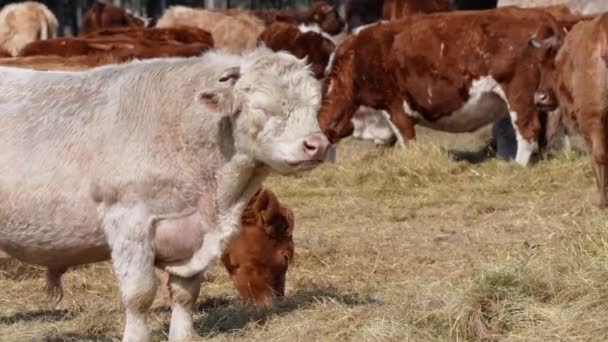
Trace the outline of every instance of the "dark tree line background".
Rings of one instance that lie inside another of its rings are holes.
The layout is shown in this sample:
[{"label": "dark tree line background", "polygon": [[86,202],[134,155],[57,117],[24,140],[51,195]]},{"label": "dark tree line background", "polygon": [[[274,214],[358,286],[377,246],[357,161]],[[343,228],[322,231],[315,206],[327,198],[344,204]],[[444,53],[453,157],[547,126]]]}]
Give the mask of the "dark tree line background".
[{"label": "dark tree line background", "polygon": [[[306,8],[315,0],[103,0],[106,2],[126,8],[139,15],[150,18],[156,18],[160,17],[166,8],[173,5],[182,5],[192,7],[207,8],[232,8],[236,7],[248,9],[254,9],[275,8],[279,9],[294,8]],[[68,36],[78,34],[83,15],[96,0],[36,0],[47,6],[55,15],[59,21],[60,25],[60,34]],[[0,0],[0,7],[10,3],[23,2],[18,0]],[[337,6],[342,4],[343,0],[325,0]]]}]

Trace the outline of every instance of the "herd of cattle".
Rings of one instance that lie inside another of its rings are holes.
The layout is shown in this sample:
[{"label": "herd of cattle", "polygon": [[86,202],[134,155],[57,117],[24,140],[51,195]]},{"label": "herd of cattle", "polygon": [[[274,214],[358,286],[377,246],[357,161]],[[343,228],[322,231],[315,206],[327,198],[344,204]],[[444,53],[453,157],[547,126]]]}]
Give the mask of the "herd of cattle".
[{"label": "herd of cattle", "polygon": [[[79,37],[57,37],[58,21],[44,5],[30,1],[6,6],[0,12],[0,215],[0,248],[7,256],[46,267],[49,295],[62,299],[61,275],[74,266],[111,259],[126,310],[124,341],[147,341],[146,315],[156,293],[156,271],[172,305],[170,340],[183,340],[192,334],[192,313],[205,269],[220,256],[243,301],[263,305],[284,294],[286,272],[293,255],[293,214],[267,189],[261,189],[262,181],[272,172],[287,174],[309,170],[334,157],[335,144],[348,135],[385,144],[408,145],[416,140],[415,124],[449,132],[470,132],[493,122],[499,153],[525,166],[534,151],[550,146],[565,126],[580,130],[590,148],[601,206],[606,206],[608,129],[608,13],[608,1],[547,0],[546,7],[524,8],[544,1],[498,1],[519,6],[494,9],[497,1],[470,1],[469,9],[457,0],[388,0],[372,2],[381,9],[371,10],[365,0],[351,0],[344,21],[333,6],[319,1],[304,11],[203,10],[174,5],[155,21],[137,17],[122,8],[98,2],[87,11]],[[367,15],[380,11],[381,19]]]}]

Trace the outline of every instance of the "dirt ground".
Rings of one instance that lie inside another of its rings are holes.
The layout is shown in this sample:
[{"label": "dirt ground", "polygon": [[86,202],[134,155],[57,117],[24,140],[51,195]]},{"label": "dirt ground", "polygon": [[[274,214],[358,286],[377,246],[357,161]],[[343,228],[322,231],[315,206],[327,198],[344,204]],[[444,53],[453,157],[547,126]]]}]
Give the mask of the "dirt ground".
[{"label": "dirt ground", "polygon": [[[608,341],[608,223],[606,212],[595,208],[596,192],[588,157],[575,152],[558,154],[527,168],[494,159],[473,163],[455,160],[451,151],[479,151],[488,139],[487,130],[474,135],[451,135],[419,130],[420,144],[408,151],[377,148],[372,144],[349,140],[338,146],[338,163],[325,165],[300,177],[273,177],[265,184],[296,212],[295,240],[296,256],[288,275],[287,298],[274,308],[261,310],[239,306],[235,301],[236,294],[223,269],[217,265],[210,271],[200,293],[195,321],[200,340],[223,341]],[[114,341],[120,338],[124,316],[109,263],[96,264],[70,271],[64,278],[65,297],[56,309],[45,304],[43,273],[37,268],[6,260],[0,267],[0,341]],[[158,295],[150,319],[154,340],[166,340],[170,312]]]}]

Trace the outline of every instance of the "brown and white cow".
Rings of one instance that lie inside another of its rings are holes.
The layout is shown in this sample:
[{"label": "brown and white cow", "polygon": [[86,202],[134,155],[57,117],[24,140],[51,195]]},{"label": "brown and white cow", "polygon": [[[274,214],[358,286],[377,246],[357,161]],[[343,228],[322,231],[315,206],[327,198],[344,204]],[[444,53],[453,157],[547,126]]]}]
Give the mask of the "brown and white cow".
[{"label": "brown and white cow", "polygon": [[[255,10],[250,12],[260,18],[267,25],[277,22],[284,22],[296,25],[318,26],[320,30],[331,35],[337,35],[344,29],[344,22],[340,16],[336,8],[325,1],[317,1],[312,4],[310,8],[304,11],[278,10],[274,9],[266,10]],[[234,10],[229,10],[225,13],[234,13]]]},{"label": "brown and white cow", "polygon": [[27,1],[19,3],[11,4],[4,6],[0,12],[0,48],[9,52],[12,56],[16,56],[22,48],[30,42],[52,38],[57,36],[58,22],[56,18],[50,10],[44,5],[40,3],[31,1]]},{"label": "brown and white cow", "polygon": [[341,44],[336,51],[331,71],[325,81],[325,96],[319,115],[319,124],[333,143],[353,132],[353,127],[350,121],[355,111],[362,105],[387,111],[401,144],[415,140],[414,126],[418,124],[449,132],[466,132],[475,130],[493,121],[506,113],[510,113],[516,130],[518,141],[517,162],[525,166],[536,147],[540,128],[540,114],[534,105],[534,95],[539,79],[539,58],[528,44],[529,38],[535,34],[540,37],[549,32],[563,34],[553,17],[543,11],[512,8],[503,8],[490,11],[441,13],[413,17],[399,21],[374,24],[364,29]]},{"label": "brown and white cow", "polygon": [[311,65],[314,76],[318,79],[323,78],[331,57],[336,47],[336,44],[332,37],[314,27],[302,25],[296,26],[292,24],[281,22],[277,22],[267,27],[258,38],[258,42],[275,51],[287,51],[299,58],[306,58]]},{"label": "brown and white cow", "polygon": [[[16,259],[48,267],[50,271],[111,258],[126,311],[124,341],[149,340],[146,317],[156,293],[155,264],[171,273],[171,286],[179,289],[179,302],[174,301],[169,336],[171,340],[185,340],[192,332],[192,311],[202,273],[211,262],[222,255],[226,244],[239,230],[243,211],[270,172],[289,174],[312,169],[322,163],[331,147],[319,127],[316,116],[321,102],[320,85],[304,62],[291,55],[260,48],[243,55],[230,55],[212,52],[193,58],[156,59],[102,67],[82,72],[45,72],[0,67],[0,220],[0,248]],[[195,231],[197,227],[203,230],[203,242],[181,260],[158,258],[158,249],[178,250],[184,244],[180,231]]]},{"label": "brown and white cow", "polygon": [[543,109],[552,110],[559,107],[564,118],[569,123],[568,127],[574,127],[582,134],[591,153],[594,174],[599,194],[599,206],[603,208],[608,205],[607,195],[608,181],[606,170],[608,162],[608,14],[604,14],[590,21],[583,21],[575,25],[566,37],[562,45],[560,40],[554,37],[550,37],[543,40],[537,39],[532,42],[546,58],[543,64],[542,80],[535,98],[536,104]]},{"label": "brown and white cow", "polygon": [[126,10],[122,8],[105,2],[96,1],[84,15],[83,23],[81,29],[80,34],[85,35],[98,30],[111,28],[124,27],[147,27],[147,19],[142,18],[130,13]]}]

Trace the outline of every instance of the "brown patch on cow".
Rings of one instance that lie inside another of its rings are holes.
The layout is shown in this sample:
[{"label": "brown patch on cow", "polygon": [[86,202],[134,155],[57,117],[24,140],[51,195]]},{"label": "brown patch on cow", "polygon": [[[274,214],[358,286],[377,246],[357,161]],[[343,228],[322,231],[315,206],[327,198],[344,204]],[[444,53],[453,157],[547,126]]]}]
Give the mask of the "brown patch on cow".
[{"label": "brown patch on cow", "polygon": [[[283,22],[296,25],[303,24],[316,24],[325,32],[332,35],[336,35],[342,31],[344,27],[344,22],[335,7],[324,1],[316,1],[307,11],[279,10],[272,9],[268,10],[255,10],[251,12],[263,21],[266,26],[276,22]],[[233,9],[226,12],[227,14],[236,13]]]},{"label": "brown patch on cow", "polygon": [[446,12],[450,10],[450,0],[383,0],[382,16],[384,20],[394,20],[404,18],[416,14],[425,13]]},{"label": "brown patch on cow", "polygon": [[214,43],[213,38],[209,32],[195,27],[185,27],[159,28],[153,28],[123,27],[103,29],[82,36],[87,39],[96,38],[106,38],[144,41],[165,42],[177,44],[190,44],[199,43],[213,46]]},{"label": "brown patch on cow", "polygon": [[129,13],[123,8],[102,2],[95,2],[89,10],[85,14],[80,34],[85,35],[98,30],[119,27],[143,27],[146,25],[145,21]]},{"label": "brown patch on cow", "polygon": [[186,57],[197,56],[214,46],[208,43],[201,43],[183,44],[169,41],[151,40],[139,40],[128,38],[114,37],[90,38],[59,38],[33,42],[24,47],[18,57],[45,56],[57,56],[61,57],[88,56],[111,54],[123,59],[164,57],[179,56]]},{"label": "brown patch on cow", "polygon": [[309,32],[303,33],[295,25],[282,22],[276,22],[269,26],[259,37],[258,41],[274,51],[286,51],[301,59],[306,57],[310,64],[314,75],[318,79],[324,78],[325,70],[330,58],[335,49],[335,45],[333,41],[316,32]]}]

